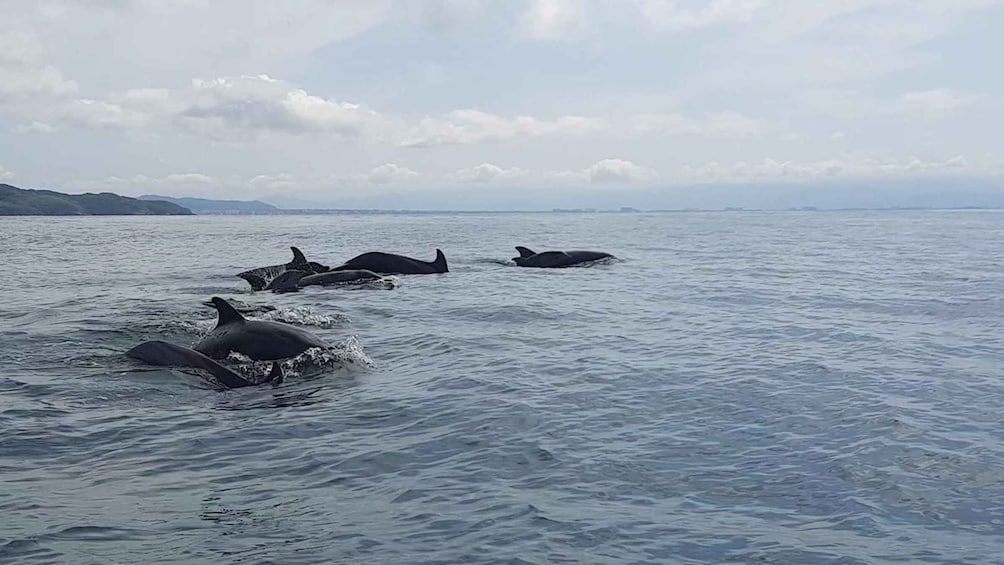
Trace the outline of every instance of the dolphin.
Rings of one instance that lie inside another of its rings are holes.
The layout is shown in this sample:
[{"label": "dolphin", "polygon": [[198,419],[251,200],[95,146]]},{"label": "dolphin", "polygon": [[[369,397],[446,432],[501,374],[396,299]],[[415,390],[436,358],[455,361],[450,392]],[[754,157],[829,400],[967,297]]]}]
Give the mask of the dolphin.
[{"label": "dolphin", "polygon": [[524,267],[549,268],[558,268],[575,266],[607,258],[615,258],[610,254],[602,252],[577,250],[567,251],[549,251],[538,253],[526,247],[516,246],[515,249],[519,252],[520,256],[513,259],[517,266]]},{"label": "dolphin", "polygon": [[382,275],[401,274],[431,274],[448,272],[447,260],[444,254],[440,249],[436,249],[436,259],[430,263],[400,255],[380,252],[370,252],[359,255],[351,259],[340,266],[332,268],[329,271],[361,270],[368,270]]},{"label": "dolphin", "polygon": [[263,290],[274,278],[287,270],[293,269],[302,270],[311,273],[325,272],[329,268],[319,263],[308,261],[303,253],[297,247],[290,247],[293,254],[293,260],[289,263],[255,268],[237,274],[237,276],[246,280],[255,291]]},{"label": "dolphin", "polygon": [[327,349],[329,346],[312,334],[302,329],[281,322],[247,320],[225,300],[219,297],[213,297],[211,301],[218,312],[218,325],[194,347],[196,351],[215,359],[224,359],[232,352],[237,352],[256,360],[273,361],[294,357],[309,349],[317,347]]},{"label": "dolphin", "polygon": [[294,292],[303,287],[317,285],[322,286],[352,283],[362,283],[382,279],[381,275],[369,270],[349,270],[333,271],[311,274],[307,272],[293,269],[284,272],[270,282],[266,289],[277,293]]},{"label": "dolphin", "polygon": [[[200,369],[210,374],[221,384],[228,388],[239,388],[256,385],[239,374],[197,351],[164,341],[155,340],[145,342],[138,345],[126,352],[127,356],[156,366],[181,367]],[[283,377],[281,368],[278,362],[274,362],[268,378],[263,382],[277,384],[282,383]]]}]

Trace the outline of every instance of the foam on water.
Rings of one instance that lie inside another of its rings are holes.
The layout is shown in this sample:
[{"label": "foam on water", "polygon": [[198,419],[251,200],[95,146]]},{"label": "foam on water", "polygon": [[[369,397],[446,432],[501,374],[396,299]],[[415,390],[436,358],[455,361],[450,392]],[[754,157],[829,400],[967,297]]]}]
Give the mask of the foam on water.
[{"label": "foam on water", "polygon": [[337,313],[318,313],[310,306],[294,306],[292,307],[280,307],[274,310],[249,319],[270,320],[306,326],[312,326],[322,328],[331,328],[345,325],[351,321],[348,317]]},{"label": "foam on water", "polygon": [[[312,348],[297,356],[286,360],[281,363],[282,370],[287,379],[300,376],[314,376],[331,373],[341,370],[355,370],[373,368],[377,365],[365,352],[363,346],[356,337],[351,336],[341,341],[333,344],[328,349]],[[240,353],[231,352],[227,359],[229,365],[254,382],[263,382],[272,368],[272,362],[257,362]]]}]

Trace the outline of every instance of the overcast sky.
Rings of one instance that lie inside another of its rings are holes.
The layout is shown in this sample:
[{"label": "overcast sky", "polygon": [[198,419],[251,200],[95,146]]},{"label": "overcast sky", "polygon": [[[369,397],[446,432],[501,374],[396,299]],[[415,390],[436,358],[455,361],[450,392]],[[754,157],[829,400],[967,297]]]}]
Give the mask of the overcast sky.
[{"label": "overcast sky", "polygon": [[318,200],[444,188],[485,192],[520,186],[555,191],[608,191],[689,184],[960,175],[979,177],[1004,176],[1004,62],[1004,0],[0,0],[0,181],[28,187],[235,198],[281,195]]}]

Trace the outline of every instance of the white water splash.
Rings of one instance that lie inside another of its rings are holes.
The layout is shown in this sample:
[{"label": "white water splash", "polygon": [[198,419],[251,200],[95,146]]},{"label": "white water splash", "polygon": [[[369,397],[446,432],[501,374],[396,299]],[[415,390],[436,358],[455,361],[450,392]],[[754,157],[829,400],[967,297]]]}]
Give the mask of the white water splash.
[{"label": "white water splash", "polygon": [[329,349],[311,348],[298,356],[283,362],[284,373],[298,375],[317,372],[321,370],[362,368],[367,369],[375,367],[375,363],[365,352],[362,345],[355,336],[349,336],[341,342],[334,344]]},{"label": "white water splash", "polygon": [[[286,378],[318,374],[338,370],[369,369],[377,365],[365,352],[362,345],[354,335],[325,349],[312,348],[295,357],[282,361],[280,365]],[[253,382],[264,382],[271,371],[272,362],[256,361],[241,353],[231,352],[227,359],[232,368]]]}]

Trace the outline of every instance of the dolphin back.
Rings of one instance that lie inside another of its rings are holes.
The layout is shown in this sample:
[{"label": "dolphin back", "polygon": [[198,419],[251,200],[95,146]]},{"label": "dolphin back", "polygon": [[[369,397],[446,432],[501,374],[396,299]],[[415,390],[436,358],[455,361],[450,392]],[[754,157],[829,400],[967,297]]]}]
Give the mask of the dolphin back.
[{"label": "dolphin back", "polygon": [[273,279],[264,289],[269,290],[275,293],[279,293],[294,292],[298,291],[301,279],[308,275],[306,271],[295,269],[285,271]]},{"label": "dolphin back", "polygon": [[396,254],[381,252],[367,252],[352,258],[341,265],[329,270],[333,271],[356,270],[369,270],[383,275],[392,274],[431,274],[448,272],[448,267],[445,255],[441,250],[437,249],[437,255],[435,260],[430,262]]},{"label": "dolphin back", "polygon": [[613,255],[604,252],[577,250],[572,251],[567,251],[566,254],[570,256],[576,263],[588,262],[608,258],[613,258]]},{"label": "dolphin back", "polygon": [[250,386],[254,384],[237,373],[202,354],[194,350],[168,342],[156,340],[142,343],[125,352],[128,357],[156,366],[173,367],[183,367],[203,370],[209,373],[221,384],[228,388],[240,388]]}]

